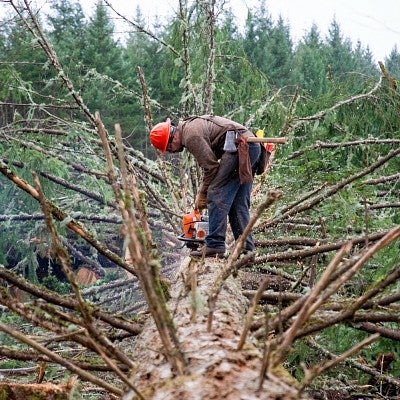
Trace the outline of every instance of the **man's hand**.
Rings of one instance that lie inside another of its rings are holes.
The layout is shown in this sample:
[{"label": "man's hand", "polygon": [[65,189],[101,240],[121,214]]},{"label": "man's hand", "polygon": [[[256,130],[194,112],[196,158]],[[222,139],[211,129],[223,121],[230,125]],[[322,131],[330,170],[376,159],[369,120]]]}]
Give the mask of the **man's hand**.
[{"label": "man's hand", "polygon": [[207,208],[207,197],[205,193],[199,192],[196,197],[195,202],[195,206],[194,204],[195,209],[199,210],[199,211]]}]

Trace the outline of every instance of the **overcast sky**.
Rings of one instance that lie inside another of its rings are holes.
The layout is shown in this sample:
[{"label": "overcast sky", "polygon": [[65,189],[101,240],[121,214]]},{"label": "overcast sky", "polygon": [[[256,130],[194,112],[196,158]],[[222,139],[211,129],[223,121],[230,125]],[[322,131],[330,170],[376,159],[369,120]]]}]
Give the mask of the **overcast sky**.
[{"label": "overcast sky", "polygon": [[[330,24],[335,16],[345,37],[349,37],[354,45],[360,40],[364,47],[369,46],[374,55],[375,61],[383,61],[385,56],[389,55],[395,44],[400,52],[400,0],[266,0],[266,6],[275,21],[280,14],[290,26],[292,37],[295,41],[299,40],[314,22],[318,25],[322,38],[327,35]],[[116,9],[131,17],[135,15],[136,6],[139,5],[145,15],[151,20],[156,14],[161,15],[172,12],[177,9],[178,0],[111,0]],[[247,14],[247,8],[259,4],[261,0],[226,0],[226,4],[231,7],[238,19],[238,23],[243,22]],[[92,7],[96,0],[80,0],[86,11]]]}]

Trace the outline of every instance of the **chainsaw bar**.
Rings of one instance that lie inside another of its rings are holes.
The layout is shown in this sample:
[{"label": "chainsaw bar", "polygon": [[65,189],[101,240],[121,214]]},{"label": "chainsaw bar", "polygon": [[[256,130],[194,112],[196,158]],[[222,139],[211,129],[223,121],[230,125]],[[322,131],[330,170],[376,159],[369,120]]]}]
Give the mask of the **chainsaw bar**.
[{"label": "chainsaw bar", "polygon": [[193,249],[197,249],[200,245],[204,244],[204,239],[192,238],[186,238],[183,233],[182,235],[178,236],[178,239],[184,242],[185,242],[186,247]]}]

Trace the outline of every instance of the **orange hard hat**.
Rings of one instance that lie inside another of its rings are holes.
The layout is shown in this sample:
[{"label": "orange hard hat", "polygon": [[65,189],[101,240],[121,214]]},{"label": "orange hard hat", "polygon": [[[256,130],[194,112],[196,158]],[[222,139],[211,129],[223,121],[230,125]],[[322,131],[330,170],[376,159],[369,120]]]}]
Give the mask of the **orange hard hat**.
[{"label": "orange hard hat", "polygon": [[171,123],[170,118],[166,118],[168,119],[164,122],[163,122],[156,124],[150,132],[150,141],[152,145],[163,153],[165,153],[168,143],[169,140]]}]

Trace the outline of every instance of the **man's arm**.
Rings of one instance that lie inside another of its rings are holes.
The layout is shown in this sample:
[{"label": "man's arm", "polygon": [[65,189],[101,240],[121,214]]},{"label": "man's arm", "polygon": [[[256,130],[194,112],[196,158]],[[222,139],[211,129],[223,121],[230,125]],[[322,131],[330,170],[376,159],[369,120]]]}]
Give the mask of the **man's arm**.
[{"label": "man's arm", "polygon": [[193,136],[186,142],[185,146],[189,152],[193,155],[198,163],[202,169],[203,175],[201,184],[199,192],[206,194],[209,186],[215,176],[217,172],[219,167],[219,163],[217,158],[211,149],[211,145],[207,139],[201,136]]}]

